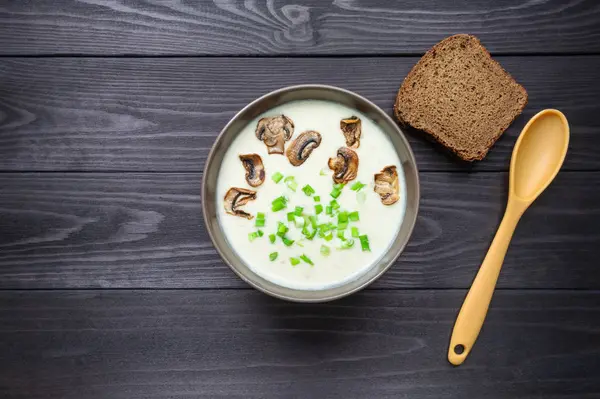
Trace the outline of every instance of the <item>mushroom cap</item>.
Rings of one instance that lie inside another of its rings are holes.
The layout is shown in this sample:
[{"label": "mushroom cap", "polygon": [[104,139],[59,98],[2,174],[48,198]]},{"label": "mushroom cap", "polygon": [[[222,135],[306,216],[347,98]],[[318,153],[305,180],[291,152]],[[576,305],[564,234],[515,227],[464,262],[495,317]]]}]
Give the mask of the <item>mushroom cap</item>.
[{"label": "mushroom cap", "polygon": [[335,183],[346,183],[356,178],[358,169],[359,161],[358,155],[352,149],[345,147],[340,147],[338,150],[335,158],[329,158],[328,165],[334,172],[332,177]]},{"label": "mushroom cap", "polygon": [[294,127],[293,121],[289,118],[282,114],[277,116],[261,118],[258,122],[255,133],[257,138],[265,143],[269,154],[284,154],[284,143],[292,138]]},{"label": "mushroom cap", "polygon": [[391,205],[399,200],[399,181],[396,166],[385,166],[381,172],[374,175],[375,184],[374,191],[380,195],[382,203],[385,205]]},{"label": "mushroom cap", "polygon": [[314,149],[320,145],[321,141],[321,134],[315,131],[305,131],[298,136],[286,150],[286,154],[288,159],[293,166],[300,166],[306,161]]},{"label": "mushroom cap", "polygon": [[241,155],[238,155],[246,171],[245,177],[247,182],[250,186],[255,187],[260,186],[264,182],[265,178],[265,172],[263,163],[261,157],[257,154],[245,154]]},{"label": "mushroom cap", "polygon": [[346,142],[346,146],[353,148],[358,148],[360,145],[360,139],[362,131],[362,123],[360,118],[356,116],[351,116],[350,118],[342,119],[340,122],[340,127],[344,135]]},{"label": "mushroom cap", "polygon": [[243,217],[247,219],[252,219],[253,215],[250,214],[241,210],[237,209],[245,204],[250,201],[256,199],[256,191],[254,191],[242,188],[232,187],[227,192],[224,197],[224,206],[226,213],[236,216]]}]

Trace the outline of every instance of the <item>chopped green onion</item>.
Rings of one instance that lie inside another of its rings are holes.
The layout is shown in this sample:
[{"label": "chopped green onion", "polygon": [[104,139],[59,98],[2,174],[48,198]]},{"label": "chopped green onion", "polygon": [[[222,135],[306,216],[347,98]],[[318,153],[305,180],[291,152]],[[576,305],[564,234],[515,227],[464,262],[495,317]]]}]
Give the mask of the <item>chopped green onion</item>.
[{"label": "chopped green onion", "polygon": [[297,245],[301,247],[304,247],[303,240],[300,240],[296,242]]},{"label": "chopped green onion", "polygon": [[359,236],[359,231],[357,227],[351,227],[351,236],[355,238],[358,238]]},{"label": "chopped green onion", "polygon": [[320,196],[314,196],[313,198],[315,202],[320,202]]},{"label": "chopped green onion", "polygon": [[352,239],[346,239],[342,244],[342,245],[340,249],[348,249],[354,246],[354,240]]},{"label": "chopped green onion", "polygon": [[309,216],[308,218],[310,222],[311,226],[313,229],[317,229],[317,218],[314,216]]},{"label": "chopped green onion", "polygon": [[271,262],[272,261],[276,260],[278,256],[278,252],[273,252],[269,254],[269,258]]},{"label": "chopped green onion", "polygon": [[291,212],[287,213],[287,218],[288,222],[293,222],[295,221],[295,217],[294,212]]},{"label": "chopped green onion", "polygon": [[365,192],[363,191],[359,192],[358,192],[356,196],[357,198],[357,202],[361,204],[364,204],[366,201],[367,196]]},{"label": "chopped green onion", "polygon": [[358,192],[359,191],[367,185],[360,182],[356,181],[358,182],[354,183],[351,187],[351,190]]},{"label": "chopped green onion", "polygon": [[257,232],[253,232],[248,234],[248,238],[250,242],[254,241],[255,239],[259,237],[259,236]]},{"label": "chopped green onion", "polygon": [[306,223],[304,217],[295,216],[295,226],[298,228],[304,227],[304,226]]},{"label": "chopped green onion", "polygon": [[330,254],[330,249],[329,247],[325,245],[321,245],[320,249],[320,253],[324,256],[329,256]]},{"label": "chopped green onion", "polygon": [[277,235],[281,236],[282,238],[289,230],[289,228],[284,224],[280,222],[278,222],[278,226]]},{"label": "chopped green onion", "polygon": [[357,211],[356,211],[349,213],[348,216],[351,222],[352,221],[359,221],[359,212]]},{"label": "chopped green onion", "polygon": [[275,243],[276,237],[276,235],[274,234],[270,234],[269,236],[269,240],[271,243]]},{"label": "chopped green onion", "polygon": [[312,260],[307,256],[304,254],[303,253],[300,257],[303,261],[311,265],[312,266],[314,266],[314,264]]},{"label": "chopped green onion", "polygon": [[368,237],[367,235],[361,235],[363,236],[359,236],[359,241],[360,239],[362,251],[370,251],[370,249]]},{"label": "chopped green onion", "polygon": [[338,230],[337,233],[337,237],[342,240],[345,240],[344,233],[344,231],[342,230]]},{"label": "chopped green onion", "polygon": [[343,223],[338,223],[337,229],[339,230],[343,230],[347,228],[348,224],[348,222],[341,222]]},{"label": "chopped green onion", "polygon": [[326,175],[326,171],[325,169],[321,169],[319,174],[321,175],[319,176],[324,176]]},{"label": "chopped green onion", "polygon": [[283,196],[281,196],[272,201],[272,208],[271,206],[272,211],[276,212],[281,210],[287,207],[287,199]]},{"label": "chopped green onion", "polygon": [[281,237],[284,244],[285,245],[289,247],[290,246],[294,243],[294,240],[291,240],[284,236]]},{"label": "chopped green onion", "polygon": [[304,208],[302,207],[296,206],[294,212],[295,215],[298,216],[302,216],[302,213]]},{"label": "chopped green onion", "polygon": [[326,206],[326,214],[328,215],[332,215],[333,211],[332,206]]},{"label": "chopped green onion", "polygon": [[307,184],[302,189],[303,192],[308,196],[310,196],[315,193],[315,191],[311,186]]},{"label": "chopped green onion", "polygon": [[337,216],[338,224],[348,222],[348,213],[345,211],[341,211],[343,212],[339,212]]},{"label": "chopped green onion", "polygon": [[342,190],[344,188],[345,184],[343,183],[337,183],[339,184],[335,184],[332,186],[336,189]]},{"label": "chopped green onion", "polygon": [[330,196],[334,198],[338,198],[341,194],[342,193],[341,189],[339,189],[335,188],[331,191]]},{"label": "chopped green onion", "polygon": [[312,240],[314,238],[317,233],[317,229],[313,230],[310,234],[310,235],[307,236],[307,239]]},{"label": "chopped green onion", "polygon": [[265,219],[258,219],[258,217],[255,221],[255,226],[258,227],[264,227],[265,225]]},{"label": "chopped green onion", "polygon": [[279,183],[284,176],[279,172],[275,172],[277,173],[273,174],[272,179],[276,184]]},{"label": "chopped green onion", "polygon": [[340,207],[339,203],[335,200],[332,200],[330,203],[331,206],[333,210],[336,210],[340,208]]},{"label": "chopped green onion", "polygon": [[257,231],[258,237],[263,237],[264,233],[262,230],[258,229]]},{"label": "chopped green onion", "polygon": [[289,176],[285,178],[284,181],[286,183],[287,187],[293,191],[296,191],[298,185],[296,181],[294,176]]},{"label": "chopped green onion", "polygon": [[265,219],[265,214],[261,212],[258,212],[256,216],[257,219]]},{"label": "chopped green onion", "polygon": [[298,258],[292,257],[291,256],[290,261],[291,265],[294,266],[298,265],[300,262],[300,260]]},{"label": "chopped green onion", "polygon": [[332,232],[328,232],[323,238],[327,241],[331,241],[333,239],[333,235]]},{"label": "chopped green onion", "polygon": [[321,204],[317,204],[316,206],[315,204],[315,211],[317,215],[323,212],[323,206]]}]

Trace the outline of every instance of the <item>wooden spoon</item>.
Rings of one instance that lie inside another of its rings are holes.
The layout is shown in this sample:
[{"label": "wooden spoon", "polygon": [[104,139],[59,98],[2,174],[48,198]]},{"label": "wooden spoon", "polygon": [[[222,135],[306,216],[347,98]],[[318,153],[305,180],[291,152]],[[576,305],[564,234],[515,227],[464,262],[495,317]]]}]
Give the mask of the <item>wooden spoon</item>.
[{"label": "wooden spoon", "polygon": [[466,297],[458,316],[452,334],[447,359],[454,365],[461,365],[470,352],[477,338],[484,321],[507,249],[519,219],[532,202],[543,192],[556,176],[565,158],[569,140],[569,128],[567,120],[559,110],[547,109],[535,115],[524,128],[517,141],[512,154],[510,170],[509,196],[505,213],[494,239]]}]

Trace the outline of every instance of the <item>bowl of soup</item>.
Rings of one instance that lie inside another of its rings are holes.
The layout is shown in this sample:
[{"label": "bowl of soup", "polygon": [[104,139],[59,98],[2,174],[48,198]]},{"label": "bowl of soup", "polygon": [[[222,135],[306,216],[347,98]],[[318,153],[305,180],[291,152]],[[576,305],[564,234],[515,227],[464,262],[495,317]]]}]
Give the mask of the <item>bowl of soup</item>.
[{"label": "bowl of soup", "polygon": [[282,299],[303,302],[323,302],[343,297],[366,287],[391,267],[407,245],[417,217],[420,194],[417,167],[411,148],[400,128],[384,111],[362,96],[340,88],[321,85],[300,85],[281,89],[262,96],[245,107],[227,124],[216,140],[206,162],[202,185],[202,205],[205,222],[213,244],[226,264],[242,279],[259,290]]}]

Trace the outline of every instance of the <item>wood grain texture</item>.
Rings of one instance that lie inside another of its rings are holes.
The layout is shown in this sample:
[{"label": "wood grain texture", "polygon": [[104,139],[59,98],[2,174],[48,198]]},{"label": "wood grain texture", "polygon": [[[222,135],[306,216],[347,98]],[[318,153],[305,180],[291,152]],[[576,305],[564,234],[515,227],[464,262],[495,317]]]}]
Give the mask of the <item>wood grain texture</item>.
[{"label": "wood grain texture", "polygon": [[[201,217],[200,174],[74,174],[45,173],[41,174],[0,174],[0,215],[3,231],[0,237],[0,288],[233,288],[248,287],[225,266],[212,246]],[[469,287],[490,243],[502,215],[506,198],[506,173],[423,173],[421,177],[422,200],[419,218],[409,245],[397,263],[375,284],[374,288],[464,288]],[[600,270],[597,266],[600,255],[600,211],[597,206],[600,201],[600,172],[561,172],[557,179],[525,215],[518,228],[508,253],[498,286],[505,288],[600,288]]]},{"label": "wood grain texture", "polygon": [[318,0],[220,1],[78,0],[45,0],[41,1],[5,1],[0,10],[0,54],[146,54],[246,55],[265,54],[393,54],[421,53],[446,36],[465,32],[479,35],[490,51],[507,53],[548,52],[600,52],[600,4],[594,0],[555,0],[533,1],[507,0],[500,2],[489,0],[434,1],[425,3],[415,0],[347,0],[325,1]]},{"label": "wood grain texture", "polygon": [[452,368],[445,358],[451,328],[465,291],[389,291],[362,293],[329,304],[301,305],[276,300],[254,291],[124,291],[70,292],[53,291],[49,292],[0,292],[0,393],[9,398],[114,399],[147,398],[413,398],[597,398],[600,393],[600,292],[496,292],[485,327],[470,357],[461,368]]},{"label": "wood grain texture", "polygon": [[[217,134],[240,109],[255,98],[277,88],[293,84],[318,83],[337,85],[352,90],[369,98],[389,113],[402,80],[419,58],[287,58],[135,59],[61,58],[39,59],[0,59],[0,170],[24,171],[49,170],[94,171],[114,170],[125,171],[200,171]],[[513,145],[525,122],[540,109],[552,107],[562,110],[569,119],[572,134],[569,152],[564,168],[568,170],[600,170],[600,132],[598,93],[600,78],[600,56],[564,57],[501,57],[497,58],[529,92],[529,103],[524,112],[497,143],[482,163],[466,164],[445,153],[417,133],[407,132],[421,171],[466,170],[507,170]]]}]

